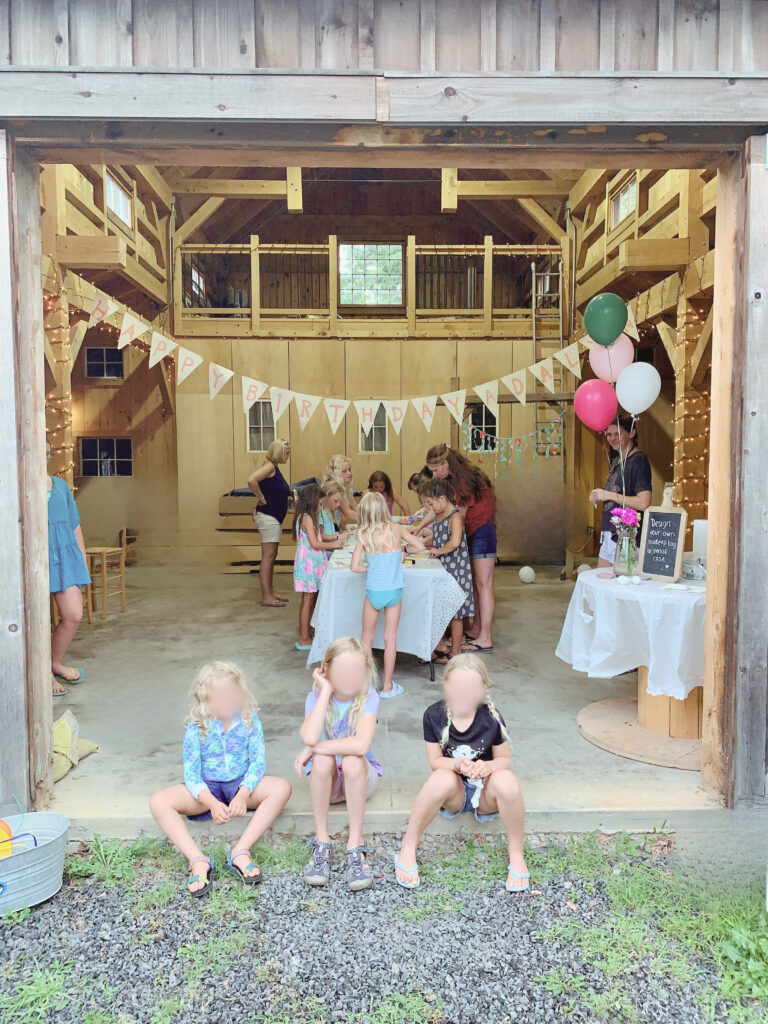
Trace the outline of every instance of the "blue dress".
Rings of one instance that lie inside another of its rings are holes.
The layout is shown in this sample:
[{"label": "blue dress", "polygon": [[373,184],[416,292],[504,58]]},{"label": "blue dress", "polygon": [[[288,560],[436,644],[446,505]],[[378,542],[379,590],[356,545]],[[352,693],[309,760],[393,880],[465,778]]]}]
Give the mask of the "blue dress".
[{"label": "blue dress", "polygon": [[48,524],[50,593],[56,593],[73,586],[83,586],[92,582],[81,551],[73,533],[80,523],[79,513],[70,489],[63,479],[53,476],[52,487],[48,494]]}]

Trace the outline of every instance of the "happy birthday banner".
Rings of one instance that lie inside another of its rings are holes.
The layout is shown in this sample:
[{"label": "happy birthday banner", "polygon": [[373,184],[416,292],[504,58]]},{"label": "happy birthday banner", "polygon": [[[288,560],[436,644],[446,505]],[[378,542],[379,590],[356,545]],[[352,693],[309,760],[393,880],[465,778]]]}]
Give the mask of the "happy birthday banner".
[{"label": "happy birthday banner", "polygon": [[[427,431],[431,431],[439,398],[459,425],[464,425],[467,389],[400,400],[380,399],[350,400],[299,393],[240,374],[243,408],[246,417],[254,403],[268,393],[275,425],[293,403],[302,432],[322,404],[334,435],[353,403],[362,433],[369,435],[380,405],[384,406],[388,420],[398,436],[409,408],[413,409]],[[554,359],[577,378],[581,380],[580,347],[591,348],[593,342],[586,335],[546,358],[527,367],[470,388],[495,417],[499,411],[499,384],[503,385],[521,405],[526,405],[528,373],[551,393],[555,393]],[[175,359],[177,387],[183,383],[207,360],[151,327],[125,308],[118,339],[118,349],[137,343],[150,331],[149,366],[155,366],[165,358]],[[120,306],[104,293],[96,291],[87,327],[92,327],[119,311]],[[208,362],[209,397],[213,401],[235,375],[234,371],[213,362]],[[522,439],[503,439],[510,442]]]}]

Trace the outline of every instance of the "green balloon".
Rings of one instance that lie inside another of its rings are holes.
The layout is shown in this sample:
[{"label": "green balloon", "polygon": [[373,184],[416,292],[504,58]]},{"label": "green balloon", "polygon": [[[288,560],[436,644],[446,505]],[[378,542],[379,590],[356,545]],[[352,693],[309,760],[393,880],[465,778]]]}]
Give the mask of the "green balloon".
[{"label": "green balloon", "polygon": [[584,322],[588,335],[597,343],[606,347],[612,345],[624,330],[628,320],[628,310],[625,301],[614,293],[606,292],[594,296],[587,305],[584,315]]}]

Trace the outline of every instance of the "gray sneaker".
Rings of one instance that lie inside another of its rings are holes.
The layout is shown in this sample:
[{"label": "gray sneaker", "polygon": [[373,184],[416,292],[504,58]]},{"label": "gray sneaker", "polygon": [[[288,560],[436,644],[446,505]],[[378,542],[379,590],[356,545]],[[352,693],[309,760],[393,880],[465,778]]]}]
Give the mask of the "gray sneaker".
[{"label": "gray sneaker", "polygon": [[328,883],[330,875],[330,853],[332,848],[331,844],[312,839],[312,854],[304,870],[304,881],[313,886],[324,886]]},{"label": "gray sneaker", "polygon": [[365,849],[362,845],[355,848],[347,850],[348,869],[347,874],[347,883],[349,891],[357,891],[365,889],[371,886],[373,877],[371,868],[363,856]]}]

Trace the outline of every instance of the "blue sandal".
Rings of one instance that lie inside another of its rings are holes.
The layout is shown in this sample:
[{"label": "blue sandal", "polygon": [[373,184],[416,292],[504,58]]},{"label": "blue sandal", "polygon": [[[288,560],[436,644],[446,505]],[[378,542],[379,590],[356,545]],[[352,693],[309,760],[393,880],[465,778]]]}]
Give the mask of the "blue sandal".
[{"label": "blue sandal", "polygon": [[206,883],[203,888],[193,891],[188,889],[189,895],[196,899],[204,896],[212,890],[216,871],[215,865],[211,857],[206,856],[196,858],[190,862],[190,873],[187,880],[187,886],[204,880],[205,876],[198,874],[192,874],[191,870],[194,864],[199,863],[208,863],[209,869]]},{"label": "blue sandal", "polygon": [[[223,869],[226,872],[241,880],[244,884],[254,886],[260,884],[262,880],[262,875],[260,870],[255,862],[251,860],[244,870],[237,865],[233,863],[233,857],[240,855],[245,855],[250,856],[250,850],[244,849],[234,849],[228,852],[226,864]],[[247,874],[255,868],[258,870],[258,874],[254,875]]]},{"label": "blue sandal", "polygon": [[507,891],[513,893],[520,893],[526,891],[529,887],[529,882],[530,874],[527,872],[519,874],[508,863],[508,873],[512,875],[515,879],[526,880],[524,885],[520,886],[510,886],[508,880],[505,886]]},{"label": "blue sandal", "polygon": [[[414,889],[419,887],[420,883],[418,875],[418,865],[414,864],[414,868],[407,868],[400,862],[398,854],[394,854],[395,877],[397,884],[406,889]],[[416,874],[416,882],[411,882],[402,881],[397,875],[397,869],[408,874]]]}]

